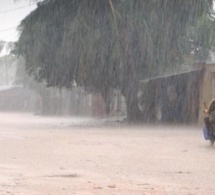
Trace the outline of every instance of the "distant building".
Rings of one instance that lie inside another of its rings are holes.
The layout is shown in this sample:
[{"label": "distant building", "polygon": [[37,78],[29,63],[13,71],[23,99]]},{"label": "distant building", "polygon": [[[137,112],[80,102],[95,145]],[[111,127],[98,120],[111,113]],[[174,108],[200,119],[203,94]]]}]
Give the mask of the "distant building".
[{"label": "distant building", "polygon": [[163,76],[141,81],[142,94],[143,94],[140,102],[140,106],[144,114],[144,118],[145,122],[158,123],[174,123],[178,124],[197,123],[199,119],[199,108],[203,77],[203,69],[199,67],[199,69],[187,72],[184,72],[177,74]]},{"label": "distant building", "polygon": [[[103,97],[98,93],[87,93],[83,88],[79,87],[73,88],[73,90],[69,89],[49,88],[43,88],[39,90],[32,90],[28,88],[21,85],[9,85],[0,87],[0,112],[4,111],[9,112],[32,112],[39,115],[46,115],[69,116],[83,116],[101,118],[107,116],[105,112],[105,103]],[[111,104],[111,114],[125,114],[126,109],[124,100],[122,96],[113,96],[113,100]]]},{"label": "distant building", "polygon": [[159,123],[163,123],[188,124],[203,124],[204,114],[204,104],[208,105],[213,98],[215,98],[215,63],[200,63],[195,65],[196,69],[188,72],[184,72],[176,74],[153,78],[146,80],[141,80],[141,88],[142,94],[140,102],[140,106],[144,114],[144,118],[145,122]]},{"label": "distant building", "polygon": [[37,96],[34,92],[27,89],[22,86],[18,86],[8,85],[9,86],[4,86],[0,87],[0,111],[4,111],[19,112],[32,112],[36,109],[36,105],[35,104]]}]

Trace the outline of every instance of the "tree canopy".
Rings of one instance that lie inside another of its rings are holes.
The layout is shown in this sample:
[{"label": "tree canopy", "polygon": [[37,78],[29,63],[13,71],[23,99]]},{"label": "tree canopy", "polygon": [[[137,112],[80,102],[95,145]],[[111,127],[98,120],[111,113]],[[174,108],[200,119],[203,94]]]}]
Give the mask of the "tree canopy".
[{"label": "tree canopy", "polygon": [[138,82],[142,78],[163,71],[177,63],[180,59],[181,55],[180,40],[185,35],[187,27],[203,15],[208,13],[213,0],[116,0],[46,0],[38,5],[38,8],[25,18],[21,23],[19,28],[21,35],[17,44],[17,51],[19,55],[24,55],[26,62],[26,69],[29,74],[34,76],[36,80],[46,82],[48,86],[67,87],[71,87],[74,80],[81,86],[90,87],[102,92],[106,97],[110,88],[119,88],[126,99],[128,116],[131,120],[135,120],[139,114],[137,103]]}]

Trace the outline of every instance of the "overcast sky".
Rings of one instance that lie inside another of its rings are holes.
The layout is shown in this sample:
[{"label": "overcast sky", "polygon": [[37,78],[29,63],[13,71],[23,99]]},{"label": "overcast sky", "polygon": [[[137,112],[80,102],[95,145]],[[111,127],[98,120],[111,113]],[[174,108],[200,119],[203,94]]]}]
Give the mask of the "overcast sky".
[{"label": "overcast sky", "polygon": [[[37,7],[34,1],[32,0],[0,0],[0,40],[11,41],[16,41],[18,38],[18,34],[16,30],[16,28],[19,24],[22,19]],[[6,30],[9,29],[11,30]]]}]

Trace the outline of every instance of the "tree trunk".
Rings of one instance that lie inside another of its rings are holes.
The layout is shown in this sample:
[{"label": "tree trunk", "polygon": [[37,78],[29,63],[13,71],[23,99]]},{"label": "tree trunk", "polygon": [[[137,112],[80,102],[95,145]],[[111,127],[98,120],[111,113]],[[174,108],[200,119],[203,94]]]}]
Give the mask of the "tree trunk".
[{"label": "tree trunk", "polygon": [[126,101],[127,113],[127,117],[129,121],[130,122],[132,123],[141,122],[142,118],[141,115],[142,117],[138,104],[138,98],[133,94],[127,94],[129,95],[125,96]]},{"label": "tree trunk", "polygon": [[123,96],[124,95],[126,102],[127,111],[127,115],[128,121],[132,123],[141,122],[142,120],[142,114],[139,108],[138,103],[138,91],[139,85],[137,80],[136,79],[128,85],[122,92]]},{"label": "tree trunk", "polygon": [[102,97],[104,98],[105,104],[105,113],[108,117],[110,114],[111,110],[110,106],[111,102],[111,90],[106,88],[107,89],[102,90]]}]

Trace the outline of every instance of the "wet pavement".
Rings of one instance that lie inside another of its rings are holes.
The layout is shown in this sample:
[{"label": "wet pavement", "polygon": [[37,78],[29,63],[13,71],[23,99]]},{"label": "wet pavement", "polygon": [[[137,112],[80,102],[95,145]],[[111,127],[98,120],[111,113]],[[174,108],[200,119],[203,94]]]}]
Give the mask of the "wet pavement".
[{"label": "wet pavement", "polygon": [[215,195],[215,179],[214,175],[215,171],[215,147],[211,147],[209,143],[203,140],[203,136],[200,128],[194,127],[160,127],[146,126],[136,127],[114,124],[104,120],[72,118],[63,118],[34,116],[30,114],[18,114],[0,113],[0,194],[28,195],[68,195],[72,194],[83,195],[201,195],[205,194],[210,195]]}]

